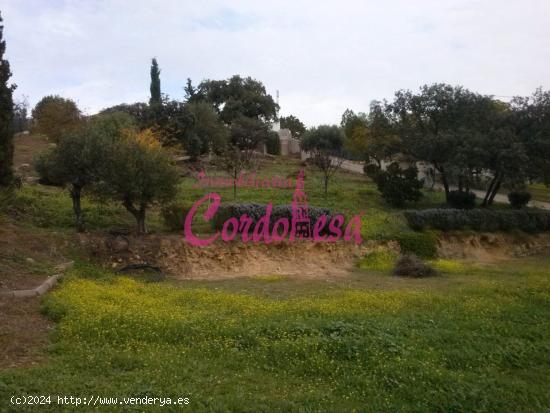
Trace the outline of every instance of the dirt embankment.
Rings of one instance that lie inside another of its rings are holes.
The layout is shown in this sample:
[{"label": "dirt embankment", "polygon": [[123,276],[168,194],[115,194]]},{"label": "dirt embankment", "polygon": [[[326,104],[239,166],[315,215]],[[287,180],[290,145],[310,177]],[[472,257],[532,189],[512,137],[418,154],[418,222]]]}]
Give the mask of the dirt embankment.
[{"label": "dirt embankment", "polygon": [[[311,278],[330,278],[346,275],[366,253],[379,249],[389,249],[399,252],[398,243],[368,241],[359,246],[345,242],[329,243],[297,242],[293,243],[283,242],[268,245],[237,242],[224,243],[217,242],[207,247],[196,247],[189,245],[180,235],[150,235],[142,237],[98,234],[80,235],[80,242],[96,259],[115,270],[120,269],[129,264],[146,263],[160,267],[165,274],[178,279],[214,279],[278,274]],[[490,263],[512,257],[550,253],[550,234],[537,235],[507,234],[462,234],[455,233],[441,235],[438,241],[438,255],[443,258],[466,259]]]},{"label": "dirt embankment", "polygon": [[304,241],[292,243],[282,242],[267,245],[236,242],[225,243],[217,242],[207,247],[193,247],[180,236],[174,235],[151,235],[142,237],[124,236],[102,236],[97,234],[81,236],[80,241],[92,254],[103,262],[107,261],[113,269],[119,269],[129,264],[144,262],[160,267],[164,272],[173,277],[183,279],[195,279],[224,278],[278,274],[320,278],[345,275],[366,252],[381,248],[398,249],[397,244],[368,242],[358,246],[348,242],[326,243],[316,243]]},{"label": "dirt embankment", "polygon": [[443,258],[460,259],[467,259],[485,262],[493,262],[514,257],[518,257],[541,254],[550,254],[550,233],[531,235],[516,233],[488,233],[476,234],[454,233],[444,233],[439,237],[437,248],[438,256]]}]

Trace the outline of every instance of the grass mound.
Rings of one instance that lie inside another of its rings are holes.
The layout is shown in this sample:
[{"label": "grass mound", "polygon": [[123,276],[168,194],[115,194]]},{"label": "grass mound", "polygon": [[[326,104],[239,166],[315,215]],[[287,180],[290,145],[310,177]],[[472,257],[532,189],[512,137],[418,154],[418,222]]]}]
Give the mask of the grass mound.
[{"label": "grass mound", "polygon": [[393,270],[393,274],[399,276],[413,277],[415,278],[428,277],[437,275],[437,271],[433,268],[425,263],[416,256],[411,254],[412,255],[404,255],[400,257],[397,261]]}]

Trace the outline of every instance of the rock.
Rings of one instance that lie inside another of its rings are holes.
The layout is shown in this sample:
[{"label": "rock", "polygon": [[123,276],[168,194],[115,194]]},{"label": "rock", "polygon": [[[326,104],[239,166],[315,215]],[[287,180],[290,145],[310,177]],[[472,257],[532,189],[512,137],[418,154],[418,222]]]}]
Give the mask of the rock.
[{"label": "rock", "polygon": [[40,178],[32,176],[29,176],[25,178],[25,182],[32,185],[38,184],[40,180]]},{"label": "rock", "polygon": [[29,257],[27,258],[26,259],[27,262],[33,264],[31,263],[35,263],[35,260],[32,258]]},{"label": "rock", "polygon": [[107,238],[105,242],[107,248],[111,251],[117,253],[124,252],[128,251],[129,247],[129,241],[127,237],[123,235],[117,234],[119,235],[112,235]]}]

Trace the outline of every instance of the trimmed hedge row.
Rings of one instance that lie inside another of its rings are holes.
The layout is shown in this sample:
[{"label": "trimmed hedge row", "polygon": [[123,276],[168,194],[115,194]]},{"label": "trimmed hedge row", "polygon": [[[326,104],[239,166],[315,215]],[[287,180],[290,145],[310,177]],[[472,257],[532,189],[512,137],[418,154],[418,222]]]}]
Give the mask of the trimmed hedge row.
[{"label": "trimmed hedge row", "polygon": [[[252,219],[252,226],[265,214],[267,205],[263,204],[249,203],[230,203],[221,205],[215,215],[213,221],[213,226],[215,230],[221,230],[225,221],[232,217],[238,218],[245,214]],[[327,215],[327,223],[321,231],[322,234],[328,232],[328,223],[333,215],[330,209],[312,206],[308,206],[308,213],[311,220],[312,227],[321,215]],[[278,205],[273,207],[270,220],[270,230],[272,226],[279,218],[287,218],[290,224],[292,217],[292,205]]]},{"label": "trimmed hedge row", "polygon": [[498,210],[476,209],[471,210],[449,209],[428,209],[419,211],[415,210],[404,211],[404,215],[410,227],[415,230],[423,230],[427,228],[431,228],[446,231],[468,229],[478,231],[492,232],[498,231],[520,230],[532,233],[541,232],[550,230],[550,212],[546,211],[530,210]]}]

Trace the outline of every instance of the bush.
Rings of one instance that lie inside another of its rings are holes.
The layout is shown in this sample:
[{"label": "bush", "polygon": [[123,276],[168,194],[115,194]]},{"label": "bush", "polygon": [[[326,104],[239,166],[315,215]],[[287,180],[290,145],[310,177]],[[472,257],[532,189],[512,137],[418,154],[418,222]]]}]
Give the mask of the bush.
[{"label": "bush", "polygon": [[[234,203],[228,203],[220,206],[213,220],[213,225],[215,230],[221,230],[225,221],[233,216],[238,219],[245,214],[252,219],[252,227],[266,212],[266,205],[253,203],[244,204]],[[327,223],[320,233],[327,233],[329,220],[333,216],[330,209],[312,206],[308,206],[308,211],[311,221],[312,227],[321,215],[327,215]],[[279,218],[287,218],[291,223],[292,215],[292,205],[278,205],[273,207],[270,222],[270,230],[272,226]]]},{"label": "bush", "polygon": [[496,210],[477,209],[471,210],[449,209],[429,209],[420,211],[405,211],[404,214],[409,226],[413,229],[418,231],[430,228],[446,231],[467,229],[486,232],[520,230],[533,233],[546,231],[550,230],[550,212],[546,211],[532,210]]},{"label": "bush", "polygon": [[281,153],[281,148],[280,139],[278,133],[274,132],[270,132],[267,137],[266,141],[265,141],[267,153],[273,155],[280,155]]},{"label": "bush", "polygon": [[414,255],[402,255],[397,261],[393,273],[394,275],[412,277],[419,278],[424,277],[433,276],[437,275],[437,271],[431,267],[424,263],[424,262]]},{"label": "bush", "polygon": [[508,194],[508,198],[512,208],[516,209],[520,209],[524,207],[528,204],[531,199],[531,195],[529,192],[523,191],[515,191]]},{"label": "bush", "polygon": [[435,233],[431,232],[401,232],[394,237],[397,242],[399,243],[402,253],[414,254],[424,258],[432,258],[436,256],[437,252],[437,237]]},{"label": "bush", "polygon": [[424,183],[417,178],[418,172],[417,167],[410,167],[404,170],[396,163],[391,163],[385,171],[371,166],[365,167],[365,171],[369,176],[377,185],[377,187],[385,201],[392,206],[397,207],[403,207],[407,202],[414,201],[418,201],[422,196],[421,189]]},{"label": "bush", "polygon": [[474,193],[455,190],[449,192],[448,197],[448,202],[451,207],[458,209],[471,209],[475,207],[476,201],[476,196]]},{"label": "bush", "polygon": [[185,218],[189,210],[190,209],[177,204],[169,204],[161,207],[161,214],[165,224],[168,229],[176,232],[183,231],[184,226]]}]

